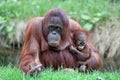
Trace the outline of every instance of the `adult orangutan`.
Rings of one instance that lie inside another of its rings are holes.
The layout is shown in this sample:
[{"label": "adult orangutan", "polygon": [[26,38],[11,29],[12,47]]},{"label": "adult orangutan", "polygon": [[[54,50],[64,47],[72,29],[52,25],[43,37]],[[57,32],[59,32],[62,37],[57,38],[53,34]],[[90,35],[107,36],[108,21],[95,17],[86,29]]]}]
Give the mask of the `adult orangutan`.
[{"label": "adult orangutan", "polygon": [[[68,47],[70,44],[71,43],[70,32],[71,27],[69,26],[75,26],[79,25],[73,20],[69,19],[63,10],[59,9],[53,9],[46,13],[47,14],[43,17],[39,17],[31,19],[28,24],[26,30],[25,39],[21,54],[20,63],[20,67],[24,73],[28,73],[27,72],[31,74],[35,71],[40,71],[44,68],[49,67],[53,67],[54,69],[58,69],[58,67],[73,68],[75,67],[76,63],[77,62],[75,57],[70,53]],[[78,29],[76,28],[78,27],[74,28],[72,29]],[[79,29],[81,29],[80,27]]]},{"label": "adult orangutan", "polygon": [[[24,73],[30,72],[30,74],[33,73],[34,69],[34,67],[36,71],[40,71],[43,67],[44,68],[52,66],[55,70],[56,69],[61,66],[65,67],[69,67],[73,68],[75,65],[75,61],[74,57],[70,54],[68,49],[67,48],[69,44],[70,39],[69,35],[69,20],[63,10],[59,9],[53,9],[46,13],[47,14],[43,17],[40,17],[34,18],[31,20],[29,22],[26,29],[25,40],[22,50],[20,61],[20,67]],[[33,71],[31,71],[29,70],[33,69]],[[36,66],[38,66],[37,70],[36,67]],[[40,65],[42,66],[39,66]]]},{"label": "adult orangutan", "polygon": [[73,39],[72,37],[73,43],[70,47],[69,47],[72,54],[76,56],[76,58],[78,61],[77,67],[78,65],[79,67],[79,71],[88,71],[86,70],[91,71],[95,69],[98,69],[99,68],[101,64],[101,60],[96,48],[89,42],[89,35],[88,31],[81,29],[83,30],[78,29],[80,30],[75,30],[73,33]]}]

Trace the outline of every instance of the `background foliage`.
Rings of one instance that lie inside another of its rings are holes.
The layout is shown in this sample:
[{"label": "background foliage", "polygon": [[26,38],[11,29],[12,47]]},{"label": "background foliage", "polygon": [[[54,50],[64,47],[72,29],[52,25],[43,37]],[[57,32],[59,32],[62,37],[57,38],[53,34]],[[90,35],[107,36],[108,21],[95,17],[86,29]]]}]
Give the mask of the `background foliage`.
[{"label": "background foliage", "polygon": [[117,2],[114,6],[114,3],[110,1],[113,1],[111,0],[73,0],[75,1],[69,0],[34,0],[36,1],[30,0],[1,0],[0,3],[0,35],[5,37],[7,43],[4,44],[10,43],[9,44],[13,42],[14,40],[13,38],[15,33],[15,29],[17,26],[10,25],[11,22],[15,23],[21,21],[19,20],[27,21],[31,18],[33,17],[40,16],[44,16],[47,11],[53,8],[61,8],[65,10],[70,18],[72,18],[76,20],[85,28],[89,30],[92,30],[97,22],[104,21],[108,18],[109,18],[109,15],[115,15],[120,16],[120,12],[119,11],[120,9],[119,0]]},{"label": "background foliage", "polygon": [[8,41],[6,42],[11,43],[12,43],[13,39],[16,26],[9,25],[11,24],[9,23],[13,22],[15,23],[16,21],[19,22],[20,20],[29,21],[27,20],[33,17],[40,16],[44,16],[47,11],[53,8],[61,8],[65,10],[70,18],[72,18],[76,20],[85,28],[89,30],[91,30],[93,29],[95,24],[100,21],[105,21],[108,17],[109,19],[109,15],[115,15],[120,16],[120,12],[119,11],[120,9],[119,0],[117,2],[115,6],[113,2],[110,2],[113,0],[73,0],[75,1],[69,0],[34,0],[36,1],[30,0],[1,0],[0,3],[0,34],[5,37],[6,40],[6,37]]}]

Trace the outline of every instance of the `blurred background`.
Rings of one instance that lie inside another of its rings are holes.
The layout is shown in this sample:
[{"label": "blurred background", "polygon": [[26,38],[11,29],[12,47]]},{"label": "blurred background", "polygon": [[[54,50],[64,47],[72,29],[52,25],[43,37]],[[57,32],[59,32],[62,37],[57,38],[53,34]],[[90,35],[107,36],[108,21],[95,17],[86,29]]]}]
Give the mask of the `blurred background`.
[{"label": "blurred background", "polygon": [[90,31],[91,35],[90,36],[91,41],[97,48],[99,52],[102,57],[103,63],[102,61],[102,66],[100,69],[100,70],[105,71],[105,70],[110,71],[112,71],[120,69],[120,0],[0,0],[0,66],[8,66],[6,65],[11,64],[17,66],[18,66],[19,62],[19,57],[23,43],[24,36],[25,32],[26,25],[29,20],[34,17],[40,16],[44,16],[47,11],[53,8],[59,8],[63,9],[67,13],[68,17],[74,19],[78,22],[79,22],[81,26],[82,26],[89,31]]}]

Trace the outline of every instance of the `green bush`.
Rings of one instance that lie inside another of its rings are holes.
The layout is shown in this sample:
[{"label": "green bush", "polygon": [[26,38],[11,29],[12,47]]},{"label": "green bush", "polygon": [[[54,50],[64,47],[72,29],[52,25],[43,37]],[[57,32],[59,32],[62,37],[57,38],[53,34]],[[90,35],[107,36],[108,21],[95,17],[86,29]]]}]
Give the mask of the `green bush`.
[{"label": "green bush", "polygon": [[70,18],[72,18],[79,22],[83,27],[89,30],[91,30],[93,29],[95,24],[98,22],[102,21],[106,21],[109,17],[109,16],[113,15],[120,16],[120,1],[116,1],[118,2],[113,5],[113,3],[108,0],[73,0],[75,1],[69,0],[33,0],[1,0],[0,3],[0,35],[5,36],[9,41],[13,41],[12,40],[14,36],[15,30],[13,26],[10,26],[10,22],[18,21],[22,20],[24,21],[28,20],[27,21],[31,18],[39,16],[44,16],[47,11],[53,8],[60,8],[65,10]]}]

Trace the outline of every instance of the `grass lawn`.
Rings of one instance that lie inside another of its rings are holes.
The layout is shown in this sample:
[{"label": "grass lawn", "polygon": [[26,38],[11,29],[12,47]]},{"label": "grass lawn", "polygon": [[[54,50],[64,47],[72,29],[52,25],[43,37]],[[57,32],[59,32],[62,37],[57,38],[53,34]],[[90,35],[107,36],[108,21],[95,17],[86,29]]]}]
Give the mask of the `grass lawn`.
[{"label": "grass lawn", "polygon": [[61,69],[57,71],[53,71],[52,69],[47,69],[41,72],[41,73],[34,77],[29,77],[31,76],[27,75],[26,76],[22,74],[22,72],[17,68],[13,68],[10,66],[6,66],[8,67],[0,67],[0,80],[120,80],[120,72],[104,72],[96,71],[89,73],[80,73],[76,71],[75,72],[71,72],[65,71]]}]

